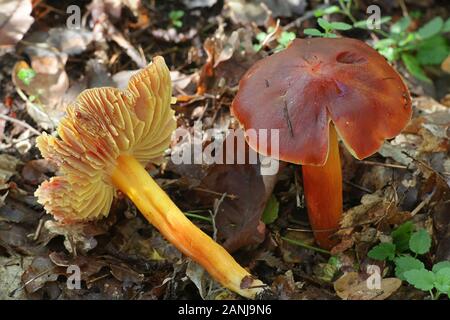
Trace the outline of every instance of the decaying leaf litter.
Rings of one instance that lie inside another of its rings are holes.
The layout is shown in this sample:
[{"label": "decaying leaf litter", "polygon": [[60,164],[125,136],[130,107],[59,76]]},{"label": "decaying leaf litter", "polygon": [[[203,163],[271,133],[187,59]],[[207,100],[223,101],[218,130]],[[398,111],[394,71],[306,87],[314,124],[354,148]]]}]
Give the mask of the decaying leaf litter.
[{"label": "decaying leaf litter", "polygon": [[[239,125],[230,115],[229,108],[237,91],[239,79],[254,62],[280,49],[289,31],[302,38],[304,28],[315,27],[314,12],[325,7],[318,1],[287,1],[281,7],[274,1],[136,1],[85,1],[81,7],[83,17],[81,29],[68,29],[66,23],[68,2],[9,0],[1,4],[0,27],[1,64],[0,73],[0,299],[171,299],[182,298],[237,299],[236,295],[215,284],[201,267],[184,257],[138,214],[134,205],[123,196],[115,201],[108,218],[90,224],[60,225],[38,205],[33,194],[39,184],[53,175],[57,169],[54,164],[42,159],[35,145],[36,136],[42,131],[53,132],[66,107],[83,89],[102,86],[124,87],[132,74],[158,54],[164,56],[171,71],[178,127],[192,133],[214,128],[222,132]],[[281,163],[279,174],[269,179],[259,174],[260,165],[174,164],[168,156],[161,167],[147,167],[150,173],[190,219],[225,246],[245,267],[270,286],[276,299],[430,299],[427,294],[397,277],[392,261],[371,259],[367,253],[378,244],[393,242],[393,231],[410,220],[416,230],[424,229],[432,236],[431,249],[421,260],[429,270],[439,261],[450,260],[450,237],[449,192],[450,174],[449,139],[450,107],[448,66],[426,70],[433,79],[431,83],[419,80],[398,60],[394,65],[404,78],[413,96],[413,118],[401,134],[384,144],[378,153],[362,161],[356,160],[342,147],[341,154],[344,183],[344,217],[337,235],[339,242],[329,253],[315,247],[304,204],[301,176],[295,166]],[[424,7],[422,1],[407,1],[406,7],[386,1],[380,4],[383,12],[395,21]],[[415,29],[435,16],[449,17],[448,9],[442,2],[430,0],[435,6],[428,5],[424,16],[415,18]],[[66,286],[67,267],[74,264],[81,268],[82,289],[72,291]],[[381,291],[367,289],[366,282],[372,265],[377,265],[382,273]],[[369,31],[351,30],[340,33],[372,43],[379,35]],[[183,141],[172,141],[172,151],[182,152],[193,143],[187,136]],[[362,19],[368,3],[362,2],[351,10]],[[329,14],[329,19],[341,22],[342,16]],[[199,142],[207,148],[207,140]],[[184,14],[169,14],[179,10]]]}]

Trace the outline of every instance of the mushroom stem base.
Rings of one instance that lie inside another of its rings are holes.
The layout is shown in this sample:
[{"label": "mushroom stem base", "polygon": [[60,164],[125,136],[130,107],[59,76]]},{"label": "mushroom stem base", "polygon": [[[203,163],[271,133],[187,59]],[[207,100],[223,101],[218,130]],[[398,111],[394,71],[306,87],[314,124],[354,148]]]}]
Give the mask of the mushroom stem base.
[{"label": "mushroom stem base", "polygon": [[123,155],[118,158],[117,163],[112,175],[113,184],[130,198],[148,221],[156,227],[166,239],[179,249],[183,253],[204,267],[211,276],[225,287],[245,297],[252,299],[259,293],[263,291],[264,284],[260,281],[253,278],[244,268],[240,266],[228,252],[189,220],[171,200],[134,157]]},{"label": "mushroom stem base", "polygon": [[342,214],[342,175],[337,134],[333,124],[330,123],[329,130],[329,149],[327,161],[324,166],[302,166],[303,184],[306,203],[310,223],[314,232],[315,239],[319,246],[323,248],[330,249],[336,243],[329,237],[338,230],[340,221]]}]

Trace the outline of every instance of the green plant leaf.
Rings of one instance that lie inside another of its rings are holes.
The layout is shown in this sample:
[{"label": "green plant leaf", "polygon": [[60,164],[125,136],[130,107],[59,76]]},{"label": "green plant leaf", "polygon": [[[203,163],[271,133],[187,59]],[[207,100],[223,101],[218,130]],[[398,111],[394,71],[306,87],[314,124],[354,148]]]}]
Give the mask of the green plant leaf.
[{"label": "green plant leaf", "polygon": [[257,34],[256,37],[256,38],[260,43],[264,41],[267,36],[267,33],[263,32],[261,32]]},{"label": "green plant leaf", "polygon": [[22,70],[21,68],[17,74],[17,76],[25,85],[29,86],[32,80],[36,75],[36,72],[31,68],[23,68]]},{"label": "green plant leaf", "polygon": [[373,259],[382,261],[387,259],[389,260],[393,260],[395,256],[396,247],[393,243],[389,243],[388,242],[384,243],[381,243],[374,247],[368,252],[368,256]]},{"label": "green plant leaf", "polygon": [[441,262],[434,264],[433,268],[432,269],[433,272],[436,273],[440,270],[444,268],[450,268],[450,261],[441,261]]},{"label": "green plant leaf", "polygon": [[450,54],[450,49],[447,44],[447,40],[443,36],[439,35],[427,39],[421,42],[417,49],[417,59],[421,65],[436,65],[441,64],[444,59]]},{"label": "green plant leaf", "polygon": [[408,71],[416,78],[427,83],[432,83],[431,79],[427,77],[427,76],[421,67],[420,64],[415,57],[410,54],[405,53],[401,55],[401,57],[403,62]]},{"label": "green plant leaf", "polygon": [[342,22],[330,22],[332,29],[337,30],[341,30],[343,31],[352,29],[352,25]]},{"label": "green plant leaf", "polygon": [[396,277],[402,280],[406,280],[407,279],[403,276],[405,272],[410,270],[423,269],[425,268],[424,264],[419,260],[412,257],[408,255],[404,256],[403,256],[395,258],[394,261],[396,266],[395,269],[395,273]]},{"label": "green plant leaf", "polygon": [[404,275],[408,283],[412,285],[416,288],[424,291],[428,291],[433,289],[434,287],[435,278],[435,274],[432,272],[425,269],[414,269],[416,270],[405,271]]},{"label": "green plant leaf", "polygon": [[440,17],[435,17],[423,26],[417,32],[420,38],[425,39],[429,38],[439,33],[442,29],[444,25],[444,20]]},{"label": "green plant leaf", "polygon": [[324,35],[324,37],[329,38],[337,38],[338,36],[336,34],[332,33],[328,33]]},{"label": "green plant leaf", "polygon": [[173,20],[175,21],[172,21],[173,26],[175,26],[177,28],[181,28],[183,24],[182,21],[178,20]]},{"label": "green plant leaf", "polygon": [[[355,22],[353,25],[353,27],[357,28],[368,29],[367,24],[367,20],[362,20]],[[388,22],[393,18],[389,16],[385,16],[380,19],[380,25]]]},{"label": "green plant leaf", "polygon": [[296,36],[294,32],[291,32],[283,31],[279,39],[278,38],[278,43],[284,48],[285,48],[294,40]]},{"label": "green plant leaf", "polygon": [[278,217],[279,209],[279,203],[275,196],[272,194],[267,203],[263,213],[262,216],[262,221],[266,224],[270,224],[274,222]]},{"label": "green plant leaf", "polygon": [[445,22],[443,27],[442,30],[443,33],[450,32],[450,18],[448,18]]},{"label": "green plant leaf", "polygon": [[391,33],[398,34],[402,33],[408,28],[411,23],[411,18],[407,16],[402,18],[395,23],[391,25],[390,30]]},{"label": "green plant leaf", "polygon": [[410,250],[418,254],[424,254],[428,252],[431,246],[431,238],[427,231],[425,229],[421,229],[416,232],[412,234],[409,243]]},{"label": "green plant leaf", "polygon": [[410,221],[408,221],[399,226],[393,231],[391,235],[393,239],[393,242],[396,246],[397,252],[401,253],[409,249],[409,240],[414,229],[414,224]]},{"label": "green plant leaf", "polygon": [[172,20],[178,20],[183,17],[185,13],[183,12],[185,11],[179,10],[174,10],[169,12],[169,18]]},{"label": "green plant leaf", "polygon": [[386,38],[378,41],[374,44],[374,48],[376,49],[380,49],[388,47],[395,45],[396,41],[394,39],[390,38]]},{"label": "green plant leaf", "polygon": [[324,36],[324,32],[323,34],[320,30],[313,28],[307,28],[303,30],[303,31],[305,35],[316,36],[320,36],[318,37]]},{"label": "green plant leaf", "polygon": [[378,49],[379,53],[386,57],[386,59],[387,59],[392,62],[393,61],[397,60],[398,56],[398,51],[394,48],[390,47],[386,47],[388,48]]},{"label": "green plant leaf", "polygon": [[333,29],[331,23],[324,19],[323,18],[319,18],[317,21],[320,27],[321,26],[324,30],[327,30],[325,31],[331,30]]},{"label": "green plant leaf", "polygon": [[327,15],[335,13],[342,11],[341,10],[338,6],[334,5],[331,6],[326,8],[320,9],[315,10],[314,13],[315,17],[320,17],[324,15]]},{"label": "green plant leaf", "polygon": [[440,269],[436,274],[435,272],[435,277],[434,286],[439,292],[446,293],[450,290],[450,267]]}]

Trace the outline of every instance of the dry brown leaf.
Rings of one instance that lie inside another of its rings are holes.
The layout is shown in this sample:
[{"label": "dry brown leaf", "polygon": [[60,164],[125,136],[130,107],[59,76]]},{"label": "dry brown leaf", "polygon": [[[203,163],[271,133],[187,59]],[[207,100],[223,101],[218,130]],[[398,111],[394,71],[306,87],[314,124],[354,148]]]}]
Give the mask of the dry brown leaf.
[{"label": "dry brown leaf", "polygon": [[32,4],[31,0],[3,0],[0,4],[0,56],[4,50],[10,48],[23,38],[23,37],[34,21],[34,17],[31,17],[32,8]]},{"label": "dry brown leaf", "polygon": [[348,272],[350,273],[345,273],[342,277],[335,281],[334,286],[336,293],[341,299],[346,300],[385,300],[396,291],[400,288],[402,281],[396,278],[386,278],[381,280],[381,289],[370,289],[365,281],[361,279],[358,273],[354,272]]},{"label": "dry brown leaf", "polygon": [[[63,116],[65,111],[64,95],[69,87],[69,79],[64,67],[67,59],[67,55],[62,55],[52,50],[28,47],[27,49],[32,61],[31,67],[25,61],[18,61],[14,67],[12,75],[13,81],[15,85],[34,99],[33,101],[27,100],[27,110],[29,114],[35,122],[45,129],[53,128]],[[37,73],[27,84],[17,76],[21,70],[29,69],[31,68]]]},{"label": "dry brown leaf", "polygon": [[242,24],[255,23],[260,26],[262,26],[270,16],[277,17],[289,17],[302,15],[307,5],[307,1],[303,0],[286,0],[282,1],[276,0],[228,0],[226,3],[230,10],[231,19],[237,24]]}]

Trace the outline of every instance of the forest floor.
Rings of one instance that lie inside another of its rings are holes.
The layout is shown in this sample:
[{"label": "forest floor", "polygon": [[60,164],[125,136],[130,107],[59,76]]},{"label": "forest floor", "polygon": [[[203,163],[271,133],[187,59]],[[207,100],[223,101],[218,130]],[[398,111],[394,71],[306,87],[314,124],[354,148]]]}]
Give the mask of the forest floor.
[{"label": "forest floor", "polygon": [[[305,38],[304,29],[313,28],[321,32],[360,39],[379,50],[401,74],[408,86],[413,100],[413,117],[403,132],[383,145],[379,152],[364,160],[356,160],[342,145],[341,154],[344,185],[344,218],[336,235],[337,245],[328,252],[315,246],[304,202],[300,166],[284,163],[275,179],[263,179],[259,173],[260,165],[174,164],[168,156],[162,166],[148,168],[149,172],[192,221],[226,247],[241,264],[270,286],[277,299],[447,299],[450,294],[450,58],[450,8],[445,0],[407,1],[376,1],[383,18],[380,30],[369,30],[364,24],[371,1],[330,1],[326,4],[316,0],[257,1],[229,0],[162,1],[142,0],[77,1],[82,18],[77,21],[68,8],[74,1],[9,0],[0,3],[0,35],[11,34],[11,39],[0,39],[0,299],[240,299],[211,280],[201,267],[182,255],[170,244],[139,214],[133,204],[122,196],[115,200],[107,218],[90,223],[61,226],[37,203],[34,193],[39,184],[56,173],[55,165],[43,159],[34,142],[41,131],[53,132],[66,107],[83,89],[104,86],[124,87],[132,73],[145,65],[156,55],[162,55],[171,71],[178,126],[189,132],[214,128],[224,131],[237,125],[230,113],[230,105],[237,91],[239,79],[254,62],[286,47],[295,37]],[[66,283],[70,264],[81,268],[81,290],[72,290]],[[377,271],[380,275],[380,287],[375,290],[366,284]],[[329,30],[323,29],[323,20],[346,23],[343,28],[332,24]],[[174,140],[171,149],[182,148]],[[70,28],[79,21],[81,28]]]}]

